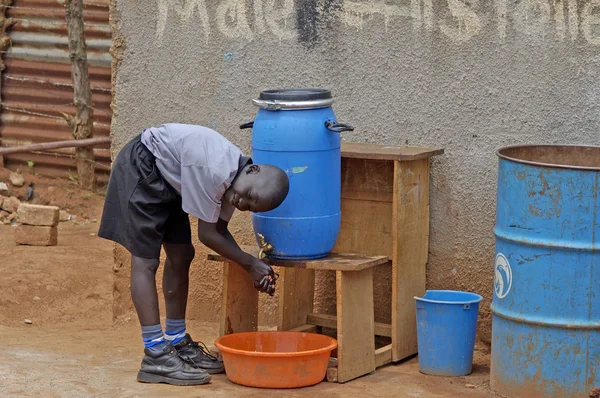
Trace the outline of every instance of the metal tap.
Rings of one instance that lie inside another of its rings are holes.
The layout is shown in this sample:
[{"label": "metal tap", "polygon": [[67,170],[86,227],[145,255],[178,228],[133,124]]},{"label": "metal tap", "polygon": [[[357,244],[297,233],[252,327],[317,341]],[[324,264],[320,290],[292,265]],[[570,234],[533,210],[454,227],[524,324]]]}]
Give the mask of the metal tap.
[{"label": "metal tap", "polygon": [[258,235],[260,243],[260,249],[258,254],[258,258],[262,260],[264,254],[265,255],[269,252],[273,251],[273,246],[265,241],[264,236],[260,233],[256,235]]}]

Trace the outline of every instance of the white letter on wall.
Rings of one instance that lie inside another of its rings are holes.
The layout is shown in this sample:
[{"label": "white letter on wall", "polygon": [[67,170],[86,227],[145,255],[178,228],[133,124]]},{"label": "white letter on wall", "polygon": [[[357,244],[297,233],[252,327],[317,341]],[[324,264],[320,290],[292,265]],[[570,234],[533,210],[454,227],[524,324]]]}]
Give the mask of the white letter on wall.
[{"label": "white letter on wall", "polygon": [[295,21],[291,21],[290,26],[288,26],[288,19],[294,12],[294,0],[282,0],[283,3],[281,8],[275,8],[275,4],[276,0],[267,0],[264,13],[267,25],[274,35],[278,37],[281,40],[294,38],[295,34],[294,25]]},{"label": "white letter on wall", "polygon": [[514,24],[516,29],[528,35],[536,35],[541,37],[545,37],[546,33],[549,32],[551,15],[551,10],[550,6],[546,0],[521,0],[519,4],[517,5],[514,16]]},{"label": "white letter on wall", "polygon": [[[417,30],[423,23],[428,31],[432,30],[433,26],[433,7],[432,0],[411,0],[412,13],[413,23],[413,29]],[[421,3],[423,8],[421,15]]]},{"label": "white letter on wall", "polygon": [[225,0],[220,3],[217,9],[216,14],[217,25],[222,34],[229,38],[241,38],[249,40],[252,40],[253,34],[247,21],[246,14],[245,0]]},{"label": "white letter on wall", "polygon": [[481,26],[478,16],[471,8],[461,1],[455,0],[448,0],[449,9],[451,13],[458,21],[458,26],[447,26],[444,22],[440,22],[440,31],[453,40],[459,42],[463,42],[467,41],[480,32]]},{"label": "white letter on wall", "polygon": [[186,23],[190,21],[193,16],[195,8],[198,10],[201,24],[204,31],[206,40],[208,40],[210,33],[210,27],[207,9],[205,4],[205,0],[185,0],[182,6],[178,1],[171,0],[158,0],[158,11],[156,36],[159,41],[162,39],[166,27],[169,10],[172,8],[182,21]]},{"label": "white letter on wall", "polygon": [[583,35],[588,42],[595,45],[600,45],[600,0],[593,0],[585,5],[582,11],[582,19],[581,26]]}]

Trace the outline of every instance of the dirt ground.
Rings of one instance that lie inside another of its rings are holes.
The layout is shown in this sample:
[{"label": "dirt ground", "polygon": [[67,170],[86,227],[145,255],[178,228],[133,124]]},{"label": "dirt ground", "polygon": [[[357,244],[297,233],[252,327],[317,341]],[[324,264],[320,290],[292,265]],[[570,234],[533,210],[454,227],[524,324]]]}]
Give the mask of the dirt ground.
[{"label": "dirt ground", "polygon": [[[102,195],[82,190],[69,181],[62,181],[26,176],[26,181],[36,180],[36,203],[57,205],[75,215],[75,219],[59,224],[59,245],[55,247],[38,247],[16,246],[13,240],[14,226],[0,224],[0,331],[4,345],[0,353],[0,384],[3,397],[92,397],[183,396],[187,397],[218,396],[260,397],[271,396],[295,397],[319,394],[324,396],[413,397],[495,397],[489,390],[489,353],[478,347],[473,374],[467,377],[447,378],[428,376],[419,373],[417,358],[384,367],[369,375],[344,384],[323,383],[309,388],[284,391],[262,390],[238,386],[228,381],[226,375],[216,375],[209,386],[181,387],[139,384],[134,380],[143,354],[139,328],[135,322],[116,325],[112,323],[112,288],[113,244],[96,237],[103,200]],[[217,336],[217,324],[192,323],[188,327],[194,338],[211,344]],[[0,181],[6,181],[5,171],[0,168]],[[22,197],[26,189],[21,187],[16,194]]]}]

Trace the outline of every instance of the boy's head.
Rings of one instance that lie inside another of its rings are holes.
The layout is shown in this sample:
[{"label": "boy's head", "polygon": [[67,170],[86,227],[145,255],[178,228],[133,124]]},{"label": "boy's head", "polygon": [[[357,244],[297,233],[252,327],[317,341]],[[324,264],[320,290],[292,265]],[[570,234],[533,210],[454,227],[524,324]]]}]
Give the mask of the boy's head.
[{"label": "boy's head", "polygon": [[277,208],[285,199],[289,191],[289,181],[285,172],[276,166],[265,164],[251,164],[244,167],[234,180],[228,190],[224,194],[223,201],[230,203],[235,207],[241,211],[264,212]]}]

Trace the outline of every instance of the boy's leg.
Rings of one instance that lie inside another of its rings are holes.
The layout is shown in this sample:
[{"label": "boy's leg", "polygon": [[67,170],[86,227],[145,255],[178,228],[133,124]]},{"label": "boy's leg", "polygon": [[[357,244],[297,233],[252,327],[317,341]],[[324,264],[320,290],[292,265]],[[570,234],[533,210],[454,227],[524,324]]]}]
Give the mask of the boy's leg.
[{"label": "boy's leg", "polygon": [[185,319],[187,301],[189,284],[189,272],[190,266],[195,254],[195,250],[192,244],[175,244],[164,242],[163,246],[167,255],[163,276],[163,293],[165,298],[167,319]]},{"label": "boy's leg", "polygon": [[160,318],[155,276],[159,266],[159,259],[148,259],[137,257],[132,255],[131,268],[131,292],[132,298],[141,326],[150,326],[160,324]]},{"label": "boy's leg", "polygon": [[222,362],[209,353],[208,349],[201,343],[194,342],[186,330],[185,318],[189,284],[189,271],[195,252],[193,244],[177,244],[164,242],[163,246],[167,255],[163,276],[163,290],[166,306],[166,338],[173,343],[180,355],[187,358],[200,368],[212,374],[224,372],[224,367]]},{"label": "boy's leg", "polygon": [[211,379],[207,372],[186,362],[178,353],[171,343],[164,339],[161,328],[155,276],[159,265],[159,259],[148,259],[132,256],[131,267],[131,289],[132,299],[141,324],[145,347],[145,355],[137,378],[139,382],[158,383],[165,383],[177,385],[196,385],[208,383]]}]

